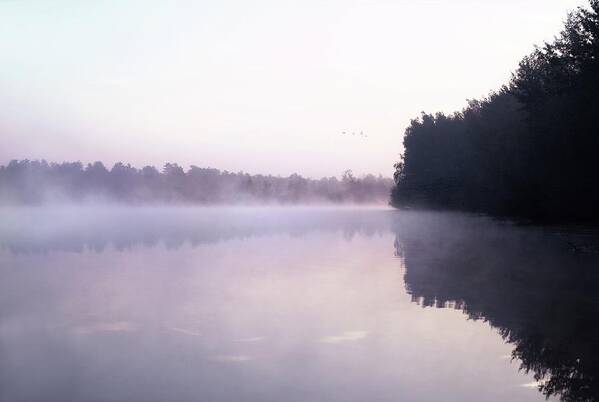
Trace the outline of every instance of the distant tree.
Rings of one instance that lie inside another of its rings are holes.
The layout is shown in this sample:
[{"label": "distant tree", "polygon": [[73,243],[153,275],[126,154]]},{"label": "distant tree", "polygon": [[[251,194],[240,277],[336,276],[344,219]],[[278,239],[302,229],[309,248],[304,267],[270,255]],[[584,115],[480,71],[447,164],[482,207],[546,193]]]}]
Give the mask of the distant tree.
[{"label": "distant tree", "polygon": [[110,176],[109,172],[102,162],[97,161],[92,164],[88,164],[85,169],[84,176],[84,182],[85,186],[88,191],[95,191],[107,195],[109,190]]},{"label": "distant tree", "polygon": [[112,195],[118,200],[129,201],[135,201],[138,181],[137,179],[138,171],[129,164],[126,165],[121,162],[115,163],[110,172],[110,187]]},{"label": "distant tree", "polygon": [[191,166],[187,172],[176,163],[166,163],[161,172],[152,166],[146,166],[139,170],[129,164],[118,162],[109,170],[100,162],[89,164],[83,169],[81,162],[48,163],[44,161],[15,160],[4,166],[0,166],[0,204],[37,204],[51,200],[81,201],[86,200],[109,200],[126,203],[151,203],[222,204],[267,202],[288,203],[327,202],[385,202],[393,180],[381,177],[368,176],[361,178],[351,177],[353,193],[344,193],[337,178],[316,180],[308,179],[296,174],[287,177],[252,175],[243,172],[233,173],[216,169]]}]

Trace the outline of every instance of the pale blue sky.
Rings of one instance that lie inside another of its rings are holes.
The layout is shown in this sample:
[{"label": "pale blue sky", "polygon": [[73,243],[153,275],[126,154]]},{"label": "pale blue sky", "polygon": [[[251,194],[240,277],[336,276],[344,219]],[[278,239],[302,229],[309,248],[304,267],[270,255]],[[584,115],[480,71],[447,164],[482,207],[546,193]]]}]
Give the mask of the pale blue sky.
[{"label": "pale blue sky", "polygon": [[[108,164],[121,160],[140,166],[147,164],[160,166],[167,161],[255,173],[288,174],[294,172],[310,176],[338,175],[347,168],[359,173],[390,174],[400,152],[403,132],[410,119],[422,111],[451,111],[464,107],[467,98],[479,97],[507,82],[519,59],[539,44],[557,34],[568,11],[585,2],[578,0],[355,0],[288,1],[282,0],[234,1],[52,1],[0,0],[0,164],[14,158],[93,161],[102,160]],[[341,136],[341,131],[367,132],[368,138]]]}]

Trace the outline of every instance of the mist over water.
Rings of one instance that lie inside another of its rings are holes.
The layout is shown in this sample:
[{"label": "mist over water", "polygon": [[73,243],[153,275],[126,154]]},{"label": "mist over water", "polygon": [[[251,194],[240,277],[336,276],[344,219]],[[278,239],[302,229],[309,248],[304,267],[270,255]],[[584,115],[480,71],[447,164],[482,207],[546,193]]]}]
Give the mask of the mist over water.
[{"label": "mist over water", "polygon": [[175,163],[166,163],[160,171],[155,166],[146,166],[140,169],[118,162],[109,170],[100,162],[88,163],[86,167],[80,162],[49,163],[44,160],[13,160],[5,166],[0,164],[0,206],[75,204],[98,205],[111,204],[134,205],[211,205],[269,205],[368,204],[387,205],[394,179],[369,174],[357,177],[349,170],[344,171],[339,179],[335,176],[313,179],[294,174],[287,177],[224,171],[212,168],[203,168],[193,165],[187,170]]},{"label": "mist over water", "polygon": [[599,169],[597,123],[599,68],[599,0],[455,1],[406,0],[218,2],[59,2],[0,1],[0,84],[0,402],[398,402],[458,402],[599,401]]},{"label": "mist over water", "polygon": [[[544,400],[544,393],[577,396],[576,391],[593,395],[597,388],[597,329],[593,321],[598,305],[595,293],[597,256],[589,245],[595,234],[591,231],[541,230],[470,215],[359,208],[73,208],[1,208],[0,251],[0,399],[14,401],[42,400],[215,401],[393,401],[469,401]],[[586,252],[572,252],[572,244]]]}]

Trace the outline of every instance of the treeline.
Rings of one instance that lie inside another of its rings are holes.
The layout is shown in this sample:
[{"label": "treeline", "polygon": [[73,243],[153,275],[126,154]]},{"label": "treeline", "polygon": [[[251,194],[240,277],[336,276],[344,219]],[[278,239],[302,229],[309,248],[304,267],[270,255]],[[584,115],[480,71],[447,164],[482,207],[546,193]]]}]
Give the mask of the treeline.
[{"label": "treeline", "polygon": [[313,180],[295,174],[285,177],[266,175],[252,175],[241,172],[237,173],[193,166],[186,171],[176,163],[166,163],[161,171],[150,165],[139,169],[128,164],[116,163],[111,169],[107,169],[102,162],[84,165],[80,162],[50,163],[44,161],[14,160],[5,166],[0,166],[0,204],[38,204],[46,202],[56,202],[107,201],[138,204],[157,203],[223,204],[256,203],[281,203],[285,204],[308,203],[386,203],[393,183],[393,179],[368,175],[358,178],[349,171],[344,172],[341,179],[332,177]]},{"label": "treeline", "polygon": [[395,165],[395,185],[390,202],[396,207],[417,206],[449,208],[523,217],[538,220],[598,220],[599,190],[597,184],[599,171],[599,0],[591,0],[589,8],[580,8],[568,15],[564,30],[551,42],[537,48],[520,62],[509,83],[483,100],[472,100],[464,110],[448,115],[442,113],[426,114],[412,121],[405,133],[403,158]]}]

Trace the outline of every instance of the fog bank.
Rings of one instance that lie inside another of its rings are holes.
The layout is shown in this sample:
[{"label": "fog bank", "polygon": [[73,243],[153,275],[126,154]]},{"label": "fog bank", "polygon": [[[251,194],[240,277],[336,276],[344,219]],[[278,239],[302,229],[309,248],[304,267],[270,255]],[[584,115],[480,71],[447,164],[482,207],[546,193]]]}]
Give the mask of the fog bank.
[{"label": "fog bank", "polygon": [[109,171],[101,161],[85,166],[80,162],[49,163],[45,161],[14,160],[5,166],[0,166],[0,205],[35,205],[47,203],[95,203],[216,205],[229,204],[341,204],[349,203],[362,204],[387,204],[393,179],[370,175],[355,177],[350,170],[345,171],[340,179],[333,177],[317,179],[305,178],[296,174],[286,177],[267,175],[252,175],[242,172],[235,173],[216,169],[192,166],[186,171],[176,163],[166,163],[161,171],[150,165],[139,169],[128,164],[116,163]]}]

